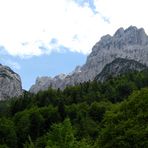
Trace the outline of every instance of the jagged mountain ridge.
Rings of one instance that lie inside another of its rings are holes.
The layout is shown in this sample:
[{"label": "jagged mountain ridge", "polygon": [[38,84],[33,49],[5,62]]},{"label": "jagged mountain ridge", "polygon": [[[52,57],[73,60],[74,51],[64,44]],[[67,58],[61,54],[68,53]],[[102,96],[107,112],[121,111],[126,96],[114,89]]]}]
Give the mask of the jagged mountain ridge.
[{"label": "jagged mountain ridge", "polygon": [[118,59],[113,60],[111,63],[107,64],[106,65],[101,72],[102,73],[100,73],[96,76],[95,80],[99,81],[103,81],[102,82],[106,80],[111,77],[116,77],[116,76],[130,72],[138,71],[142,71],[146,69],[148,69],[148,67],[147,66],[140,63],[134,60],[125,59],[121,58],[116,58]]},{"label": "jagged mountain ridge", "polygon": [[4,65],[0,64],[0,100],[8,99],[12,97],[17,97],[21,95],[22,95],[23,91],[22,89],[22,85],[20,76],[8,67],[6,66],[2,66]]},{"label": "jagged mountain ridge", "polygon": [[35,93],[36,93],[41,90],[45,90],[50,86],[54,88],[59,88],[63,89],[64,88],[68,85],[74,85],[78,83],[90,80],[93,80],[102,70],[105,66],[106,64],[110,63],[117,58],[121,58],[134,60],[140,63],[144,64],[148,66],[148,37],[145,32],[143,28],[138,29],[138,28],[134,26],[130,26],[130,27],[124,30],[123,28],[119,28],[115,33],[113,36],[109,35],[106,35],[101,38],[99,42],[96,43],[92,49],[92,51],[88,57],[86,63],[81,67],[80,67],[71,74],[66,76],[65,74],[61,79],[61,75],[57,76],[53,78],[47,77],[41,77],[37,79],[35,84],[31,87],[30,92]]}]

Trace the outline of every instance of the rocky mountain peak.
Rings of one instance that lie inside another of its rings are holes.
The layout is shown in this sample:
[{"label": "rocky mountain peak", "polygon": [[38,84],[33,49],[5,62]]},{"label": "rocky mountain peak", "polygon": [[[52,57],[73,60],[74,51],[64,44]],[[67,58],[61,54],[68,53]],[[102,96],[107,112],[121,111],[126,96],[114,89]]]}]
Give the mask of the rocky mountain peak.
[{"label": "rocky mountain peak", "polygon": [[122,28],[120,28],[115,32],[114,37],[117,37],[118,38],[123,36],[124,34],[124,28],[120,27]]},{"label": "rocky mountain peak", "polygon": [[61,80],[65,79],[66,76],[67,75],[62,73],[54,77],[55,80],[60,79]]},{"label": "rocky mountain peak", "polygon": [[148,38],[143,28],[138,29],[135,27],[131,26],[125,30],[125,34],[127,38],[129,44],[136,44],[143,45],[147,44]]},{"label": "rocky mountain peak", "polygon": [[143,28],[138,29],[138,28],[134,26],[132,26],[128,27],[128,28],[124,30],[123,28],[119,28],[115,33],[113,37],[115,37],[113,38],[119,42],[121,42],[121,40],[125,43],[131,45],[137,44],[142,45],[144,45],[148,43],[147,40],[148,42],[148,38]]},{"label": "rocky mountain peak", "polygon": [[6,66],[2,66],[4,65],[0,64],[0,100],[7,99],[13,97],[17,97],[21,95],[22,95],[23,91],[22,90],[21,80],[20,76],[8,67]]},{"label": "rocky mountain peak", "polygon": [[37,83],[31,87],[30,92],[36,93],[40,90],[44,90],[51,86],[54,88],[59,88],[63,89],[64,88],[68,85],[75,85],[75,84],[87,81],[92,80],[101,72],[106,65],[110,63],[114,60],[118,58],[121,58],[129,60],[134,60],[140,63],[148,66],[148,37],[145,32],[143,28],[138,29],[138,28],[134,26],[131,26],[126,29],[120,28],[117,30],[113,36],[109,35],[106,35],[101,38],[99,42],[98,42],[93,46],[92,51],[88,56],[86,62],[83,66],[76,68],[73,72],[68,75],[62,80],[56,80],[48,79],[40,85]]}]

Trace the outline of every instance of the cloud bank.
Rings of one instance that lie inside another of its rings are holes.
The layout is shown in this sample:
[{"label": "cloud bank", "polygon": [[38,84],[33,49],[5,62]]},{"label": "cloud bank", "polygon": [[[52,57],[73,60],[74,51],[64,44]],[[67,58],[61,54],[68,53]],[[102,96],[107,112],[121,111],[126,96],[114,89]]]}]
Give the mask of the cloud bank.
[{"label": "cloud bank", "polygon": [[7,53],[13,56],[25,57],[38,56],[44,54],[49,54],[52,52],[61,52],[65,48],[71,51],[86,54],[90,53],[92,47],[99,39],[103,35],[108,33],[112,34],[116,29],[122,26],[127,27],[131,25],[135,25],[141,27],[148,28],[146,17],[148,9],[146,8],[147,0],[123,0],[125,1],[117,0],[84,0],[79,3],[79,1],[73,0],[7,0],[4,1],[0,1],[0,45],[4,48]]}]

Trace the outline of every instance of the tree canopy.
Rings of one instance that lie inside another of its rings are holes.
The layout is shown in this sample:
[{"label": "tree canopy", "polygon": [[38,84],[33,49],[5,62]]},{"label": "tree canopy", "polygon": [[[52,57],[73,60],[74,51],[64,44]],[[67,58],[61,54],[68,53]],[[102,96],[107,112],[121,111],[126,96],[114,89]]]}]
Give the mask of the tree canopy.
[{"label": "tree canopy", "polygon": [[133,147],[134,148],[144,148],[148,147],[148,95],[148,71],[128,73],[115,78],[111,78],[102,83],[97,81],[87,82],[74,86],[68,86],[62,92],[60,89],[56,90],[50,88],[46,91],[42,91],[35,95],[27,92],[21,97],[3,101],[0,101],[0,147],[6,148],[13,147],[18,148],[20,147],[29,148],[99,148],[123,147],[127,148]]}]

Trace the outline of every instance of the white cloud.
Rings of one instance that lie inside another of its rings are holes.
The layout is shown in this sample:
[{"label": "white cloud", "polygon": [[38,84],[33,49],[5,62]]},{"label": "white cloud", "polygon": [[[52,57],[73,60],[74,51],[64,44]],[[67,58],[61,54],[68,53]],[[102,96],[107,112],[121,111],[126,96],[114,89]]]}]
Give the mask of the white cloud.
[{"label": "white cloud", "polygon": [[147,5],[147,0],[110,0],[94,0],[94,1],[97,11],[100,11],[103,15],[107,16],[110,20],[110,28],[111,28],[109,33],[113,33],[117,28],[122,27],[126,28],[132,25],[139,27],[137,28],[143,27],[147,33],[148,31],[148,23],[147,16],[148,12]]},{"label": "white cloud", "polygon": [[[103,35],[110,33],[112,34],[116,29],[122,26],[127,27],[131,25],[136,25],[139,27],[143,27],[147,28],[148,20],[147,22],[146,17],[148,9],[146,9],[147,4],[146,0],[129,0],[131,1],[123,0],[125,1],[117,0],[94,0],[95,5],[96,9],[99,13],[94,14],[87,3],[82,7],[75,3],[74,0],[9,0],[4,1],[0,0],[0,45],[4,46],[8,53],[15,56],[25,57],[36,56],[43,54],[48,54],[53,51],[60,51],[60,47],[63,46],[74,52],[80,52],[86,54],[90,52],[92,47],[99,39]],[[110,23],[105,22],[103,18],[109,18]],[[53,44],[49,44],[54,39],[58,40]]]},{"label": "white cloud", "polygon": [[[78,6],[73,0],[29,0],[7,0],[3,1],[0,1],[0,17],[1,21],[0,30],[0,45],[3,45],[10,55],[25,57],[24,56],[40,55],[45,53],[49,53],[53,50],[60,51],[59,47],[63,46],[70,49],[68,50],[84,53],[89,53],[93,44],[97,41],[102,31],[102,28],[105,28],[106,24],[101,18],[100,15],[95,15],[90,8],[86,5],[83,7]],[[53,38],[57,39],[59,43],[52,45],[54,44],[49,44]],[[38,48],[43,46],[47,48],[46,52],[40,48]]]}]

